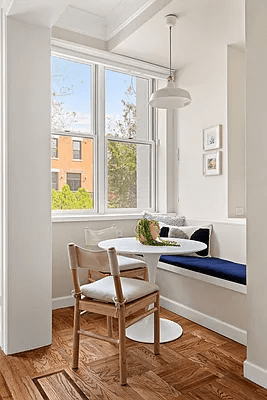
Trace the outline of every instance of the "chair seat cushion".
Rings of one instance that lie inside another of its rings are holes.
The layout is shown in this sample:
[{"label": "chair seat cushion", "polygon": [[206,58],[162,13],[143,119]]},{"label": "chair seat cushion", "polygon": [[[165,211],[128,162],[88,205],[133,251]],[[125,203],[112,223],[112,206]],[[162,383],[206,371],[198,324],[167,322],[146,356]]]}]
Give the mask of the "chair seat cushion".
[{"label": "chair seat cushion", "polygon": [[[108,302],[114,302],[115,294],[115,290],[113,278],[112,276],[108,276],[95,282],[81,286],[81,292],[84,296],[98,300]],[[156,291],[159,290],[158,286],[149,282],[130,278],[126,278],[122,277],[121,280],[122,289],[125,301],[128,302],[138,299]]]},{"label": "chair seat cushion", "polygon": [[117,257],[118,259],[118,263],[121,271],[130,270],[132,269],[146,267],[146,263],[144,261],[138,260],[134,258],[122,256],[123,255],[119,255]]},{"label": "chair seat cushion", "polygon": [[241,284],[246,285],[246,265],[237,263],[227,260],[217,258],[213,257],[209,258],[204,258],[202,259],[197,257],[191,256],[166,255],[160,256],[160,261],[166,263],[180,267],[189,270],[212,276],[234,282]]}]

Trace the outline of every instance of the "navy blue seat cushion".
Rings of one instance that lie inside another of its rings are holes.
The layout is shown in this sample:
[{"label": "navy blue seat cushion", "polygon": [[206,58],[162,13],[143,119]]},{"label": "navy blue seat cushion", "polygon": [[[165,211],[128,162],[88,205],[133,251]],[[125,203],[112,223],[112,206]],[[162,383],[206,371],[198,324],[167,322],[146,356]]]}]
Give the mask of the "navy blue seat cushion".
[{"label": "navy blue seat cushion", "polygon": [[208,258],[202,258],[190,256],[166,255],[160,256],[160,261],[163,262],[193,271],[201,273],[219,278],[238,283],[246,285],[246,265],[233,262],[230,261],[212,257]]}]

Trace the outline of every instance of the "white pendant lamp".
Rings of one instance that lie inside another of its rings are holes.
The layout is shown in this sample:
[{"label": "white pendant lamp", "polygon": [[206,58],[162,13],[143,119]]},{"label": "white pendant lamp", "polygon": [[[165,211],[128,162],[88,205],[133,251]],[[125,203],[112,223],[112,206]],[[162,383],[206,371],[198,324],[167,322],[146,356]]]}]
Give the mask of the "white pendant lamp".
[{"label": "white pendant lamp", "polygon": [[171,39],[172,29],[176,24],[177,16],[172,14],[165,16],[166,25],[169,29],[170,35],[170,74],[168,78],[167,86],[154,92],[150,98],[149,103],[152,107],[166,109],[170,109],[181,108],[186,106],[190,104],[192,100],[190,95],[188,91],[176,87],[172,74],[171,69]]}]

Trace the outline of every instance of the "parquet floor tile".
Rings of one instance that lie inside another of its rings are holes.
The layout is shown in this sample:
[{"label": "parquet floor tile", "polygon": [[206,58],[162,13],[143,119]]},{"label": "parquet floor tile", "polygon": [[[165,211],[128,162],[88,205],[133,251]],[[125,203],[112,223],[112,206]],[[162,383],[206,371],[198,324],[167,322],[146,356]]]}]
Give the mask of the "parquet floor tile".
[{"label": "parquet floor tile", "polygon": [[[243,363],[246,358],[246,347],[169,311],[162,309],[161,316],[179,323],[183,329],[183,335],[175,341],[161,345],[160,355],[154,356],[153,345],[134,342],[127,338],[127,365],[128,385],[123,387],[119,385],[119,370],[118,349],[116,345],[86,337],[81,337],[79,369],[71,370],[73,309],[71,307],[53,311],[53,345],[11,356],[5,356],[0,350],[0,400],[116,400],[267,400],[267,391],[243,377]],[[88,313],[82,316],[82,327],[104,335],[107,333],[105,317]],[[119,329],[116,322],[114,326],[115,336]]]}]

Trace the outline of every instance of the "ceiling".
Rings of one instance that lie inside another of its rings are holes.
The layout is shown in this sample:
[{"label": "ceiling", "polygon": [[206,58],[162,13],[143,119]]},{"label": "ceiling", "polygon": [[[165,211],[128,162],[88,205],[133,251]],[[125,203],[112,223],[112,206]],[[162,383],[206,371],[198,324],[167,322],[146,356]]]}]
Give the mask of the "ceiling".
[{"label": "ceiling", "polygon": [[108,16],[121,2],[122,4],[124,0],[97,0],[93,1],[87,0],[71,0],[70,5],[74,7],[87,12],[104,18]]},{"label": "ceiling", "polygon": [[216,52],[219,46],[224,46],[230,44],[235,44],[244,45],[245,39],[245,0],[175,0],[168,5],[156,15],[144,24],[115,48],[114,52],[162,65],[168,65],[169,61],[169,32],[165,25],[165,21],[164,17],[168,14],[176,14],[178,17],[176,25],[173,29],[172,36],[172,52],[173,66],[175,69],[182,68],[198,58],[203,57],[204,54],[214,52],[216,58]]},{"label": "ceiling", "polygon": [[102,40],[108,50],[117,53],[168,67],[169,59],[168,33],[164,19],[165,15],[172,13],[178,16],[177,24],[173,31],[173,65],[174,69],[183,68],[199,57],[212,52],[216,58],[216,52],[219,46],[225,46],[229,44],[244,44],[245,38],[245,0],[109,0],[3,0],[5,9],[9,14],[36,23],[46,26],[56,26]]}]

